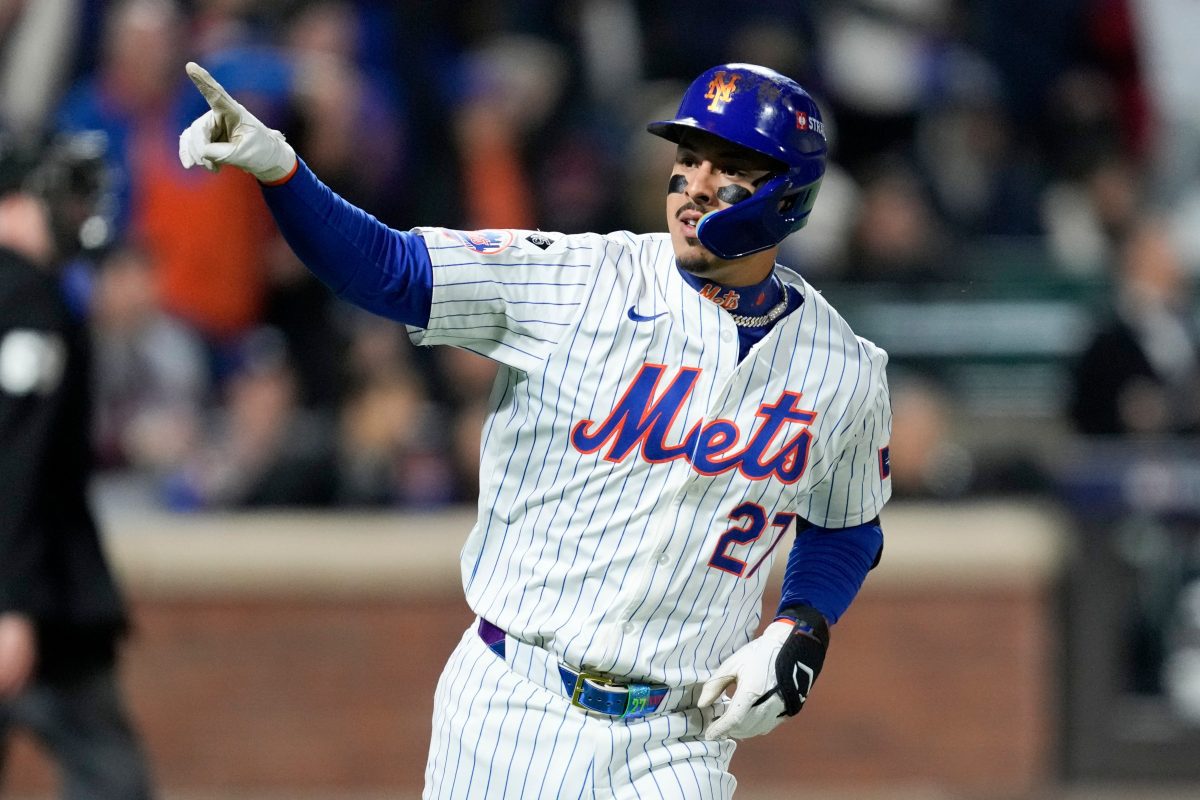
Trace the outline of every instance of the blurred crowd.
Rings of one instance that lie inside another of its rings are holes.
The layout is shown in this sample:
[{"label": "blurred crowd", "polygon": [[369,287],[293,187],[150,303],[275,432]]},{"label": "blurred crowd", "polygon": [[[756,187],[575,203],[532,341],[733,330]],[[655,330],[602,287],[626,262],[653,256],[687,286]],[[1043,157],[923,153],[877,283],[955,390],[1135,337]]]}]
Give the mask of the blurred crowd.
[{"label": "blurred crowd", "polygon": [[[1061,275],[1104,282],[1111,300],[1075,370],[1077,390],[1063,412],[1080,433],[1152,436],[1196,431],[1200,369],[1189,286],[1200,264],[1200,80],[1200,54],[1187,32],[1200,30],[1200,6],[1185,0],[855,0],[838,2],[667,0],[402,0],[0,0],[0,128],[6,136],[103,135],[110,188],[88,257],[65,273],[70,297],[90,321],[97,347],[97,456],[103,469],[145,477],[157,502],[174,509],[279,506],[436,506],[474,498],[481,418],[495,370],[470,352],[412,348],[402,327],[340,303],[303,268],[278,236],[252,179],[233,170],[184,172],[176,158],[177,134],[206,107],[182,71],[186,60],[197,60],[259,117],[282,132],[330,187],[394,227],[531,228],[566,231],[660,230],[671,146],[643,132],[646,121],[669,117],[686,82],[711,65],[737,60],[765,64],[799,80],[823,106],[833,156],[809,227],[786,241],[782,259],[816,284],[848,282],[891,286],[900,298],[955,280],[962,247],[994,237],[1032,237],[1044,243]],[[892,447],[897,496],[952,496],[971,491],[979,468],[954,437],[954,398],[927,375],[899,373],[895,381],[896,441]]]}]

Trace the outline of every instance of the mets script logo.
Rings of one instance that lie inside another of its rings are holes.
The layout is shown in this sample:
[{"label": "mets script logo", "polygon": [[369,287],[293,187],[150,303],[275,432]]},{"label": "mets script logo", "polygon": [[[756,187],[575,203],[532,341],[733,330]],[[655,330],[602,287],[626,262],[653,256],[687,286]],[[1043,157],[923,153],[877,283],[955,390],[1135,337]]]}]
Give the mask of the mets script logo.
[{"label": "mets script logo", "polygon": [[713,101],[708,105],[708,110],[718,112],[723,109],[724,104],[731,102],[732,96],[737,90],[736,84],[743,77],[737,73],[731,73],[727,79],[725,71],[717,71],[709,85],[704,98]]},{"label": "mets script logo", "polygon": [[[645,364],[634,378],[613,410],[600,423],[587,418],[578,422],[571,429],[571,444],[581,453],[594,453],[606,447],[605,460],[619,463],[640,447],[642,459],[650,463],[661,463],[684,458],[699,474],[714,475],[737,469],[749,480],[763,480],[773,477],[787,484],[795,483],[805,472],[812,435],[808,429],[817,416],[817,412],[799,408],[800,393],[784,391],[775,402],[762,404],[755,415],[758,419],[744,441],[736,422],[722,419],[695,422],[678,443],[668,443],[672,428],[701,372],[698,368],[682,367],[665,389],[659,392],[658,387],[667,367],[659,364]],[[781,444],[775,444],[786,428],[788,432]]]}]

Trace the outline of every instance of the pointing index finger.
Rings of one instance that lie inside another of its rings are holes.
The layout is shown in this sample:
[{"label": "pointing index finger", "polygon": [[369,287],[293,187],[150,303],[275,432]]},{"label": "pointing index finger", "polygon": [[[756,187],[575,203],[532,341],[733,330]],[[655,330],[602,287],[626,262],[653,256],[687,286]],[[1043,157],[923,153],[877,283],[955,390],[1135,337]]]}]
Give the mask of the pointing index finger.
[{"label": "pointing index finger", "polygon": [[197,88],[205,98],[211,108],[215,111],[232,111],[237,105],[230,94],[213,78],[209,72],[195,62],[188,62],[185,67],[186,72]]}]

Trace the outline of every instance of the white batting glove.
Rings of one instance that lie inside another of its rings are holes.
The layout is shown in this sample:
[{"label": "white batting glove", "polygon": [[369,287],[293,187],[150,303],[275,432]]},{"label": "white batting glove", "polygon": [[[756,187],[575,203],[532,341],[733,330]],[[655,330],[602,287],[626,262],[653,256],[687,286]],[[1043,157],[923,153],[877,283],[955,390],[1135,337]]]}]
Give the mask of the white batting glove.
[{"label": "white batting glove", "polygon": [[763,631],[762,635],[740,648],[722,663],[702,688],[698,706],[705,707],[712,705],[730,684],[736,682],[737,688],[724,713],[705,728],[702,737],[710,741],[725,738],[743,739],[767,733],[784,721],[785,704],[777,691],[776,663],[780,650],[792,631],[792,625],[787,622],[773,622]]},{"label": "white batting glove", "polygon": [[769,732],[786,717],[794,716],[802,709],[822,668],[830,638],[828,623],[820,611],[810,605],[796,604],[781,610],[779,618],[765,629],[762,635],[741,648],[720,665],[712,678],[703,685],[698,705],[704,707],[712,704],[730,683],[736,681],[737,689],[724,714],[708,725],[703,734],[706,739],[734,738],[741,739]]},{"label": "white batting glove", "polygon": [[186,72],[209,104],[210,110],[197,119],[179,136],[179,158],[185,169],[200,165],[215,173],[223,165],[228,164],[248,172],[264,183],[276,183],[290,176],[297,163],[296,154],[280,132],[267,127],[240,104],[203,68],[191,61],[186,66]]}]

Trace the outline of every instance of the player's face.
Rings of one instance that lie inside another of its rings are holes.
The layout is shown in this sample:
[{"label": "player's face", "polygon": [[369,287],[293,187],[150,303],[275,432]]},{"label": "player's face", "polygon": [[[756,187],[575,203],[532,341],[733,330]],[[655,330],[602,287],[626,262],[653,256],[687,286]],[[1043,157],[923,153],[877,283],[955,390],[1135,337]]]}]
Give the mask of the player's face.
[{"label": "player's face", "polygon": [[678,145],[666,202],[667,222],[675,254],[680,266],[691,273],[731,285],[748,285],[764,278],[774,264],[774,249],[733,261],[722,260],[703,247],[696,235],[697,224],[705,214],[723,209],[753,194],[760,182],[777,168],[772,160],[758,153],[739,147],[714,136],[697,131],[688,133]]}]

